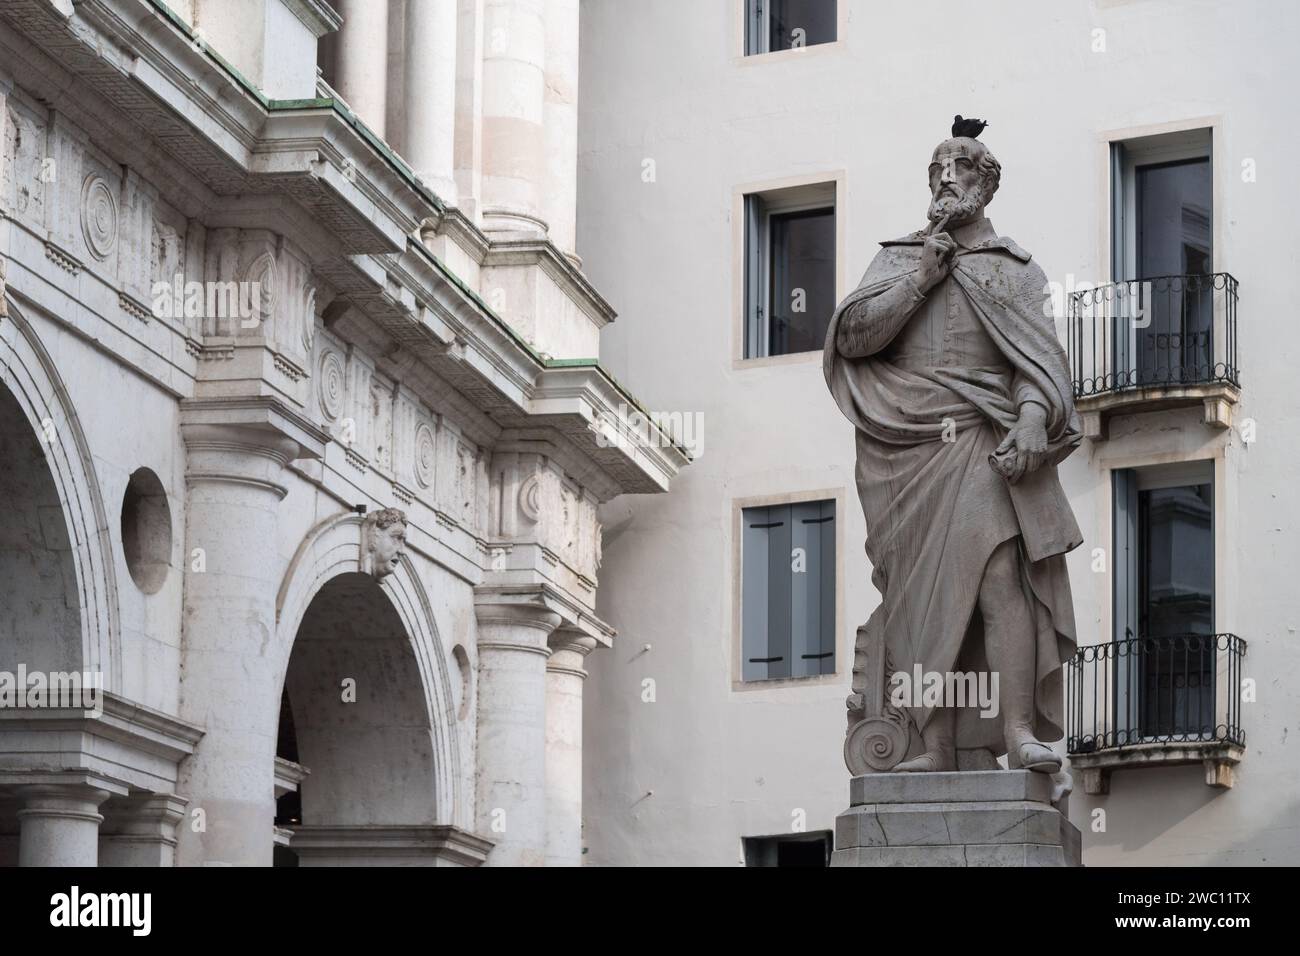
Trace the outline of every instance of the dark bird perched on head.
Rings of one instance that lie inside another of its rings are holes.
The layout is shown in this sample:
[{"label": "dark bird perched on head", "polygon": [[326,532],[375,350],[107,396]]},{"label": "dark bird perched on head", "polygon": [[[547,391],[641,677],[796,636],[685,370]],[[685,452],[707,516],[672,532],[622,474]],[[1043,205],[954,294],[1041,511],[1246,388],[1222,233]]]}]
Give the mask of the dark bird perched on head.
[{"label": "dark bird perched on head", "polygon": [[976,138],[989,124],[985,121],[973,118],[965,119],[959,114],[954,117],[952,132],[952,137],[963,137]]}]

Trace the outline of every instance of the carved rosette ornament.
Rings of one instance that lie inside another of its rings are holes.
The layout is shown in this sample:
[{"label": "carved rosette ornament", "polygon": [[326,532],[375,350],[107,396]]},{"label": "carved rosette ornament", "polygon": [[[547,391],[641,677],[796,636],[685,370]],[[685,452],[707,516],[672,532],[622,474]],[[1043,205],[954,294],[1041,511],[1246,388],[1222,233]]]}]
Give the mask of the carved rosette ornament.
[{"label": "carved rosette ornament", "polygon": [[415,438],[415,477],[422,488],[430,488],[434,482],[436,459],[436,445],[433,431],[428,424],[422,423],[417,426]]},{"label": "carved rosette ornament", "polygon": [[118,232],[118,208],[116,198],[105,180],[100,176],[93,174],[86,178],[82,193],[81,221],[84,238],[88,248],[95,257],[102,260],[110,255],[116,243]]},{"label": "carved rosette ornament", "polygon": [[278,271],[275,259],[268,251],[258,256],[249,266],[245,274],[245,280],[248,284],[246,294],[250,301],[241,304],[248,310],[247,314],[249,319],[256,319],[258,324],[262,325],[269,322],[273,314]]},{"label": "carved rosette ornament", "polygon": [[345,382],[345,371],[342,359],[338,353],[332,350],[325,350],[321,356],[318,383],[319,399],[322,412],[331,423],[339,418],[343,410]]},{"label": "carved rosette ornament", "polygon": [[520,486],[518,494],[518,506],[521,514],[528,520],[532,522],[538,521],[541,513],[541,483],[538,475],[534,474],[524,480]]},{"label": "carved rosette ornament", "polygon": [[377,580],[381,580],[398,569],[404,555],[407,526],[406,513],[396,508],[385,508],[367,515],[362,523],[362,544],[361,572],[370,575]]}]

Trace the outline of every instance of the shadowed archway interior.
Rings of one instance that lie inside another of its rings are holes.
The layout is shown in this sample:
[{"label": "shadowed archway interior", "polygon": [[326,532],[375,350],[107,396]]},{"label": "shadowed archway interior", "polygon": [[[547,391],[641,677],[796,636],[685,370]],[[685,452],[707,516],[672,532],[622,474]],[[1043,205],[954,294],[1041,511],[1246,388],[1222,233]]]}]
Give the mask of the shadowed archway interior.
[{"label": "shadowed archway interior", "polygon": [[368,575],[350,572],[331,579],[312,599],[297,633],[284,685],[277,755],[302,765],[309,771],[297,794],[286,794],[278,803],[278,826],[407,826],[435,824],[434,761],[429,715],[414,653],[397,611],[381,587]]},{"label": "shadowed archway interior", "polygon": [[43,444],[10,392],[0,387],[0,499],[7,515],[0,523],[0,578],[4,583],[4,593],[0,603],[0,669],[15,672],[21,663],[29,672],[82,670],[80,600],[68,526]]}]

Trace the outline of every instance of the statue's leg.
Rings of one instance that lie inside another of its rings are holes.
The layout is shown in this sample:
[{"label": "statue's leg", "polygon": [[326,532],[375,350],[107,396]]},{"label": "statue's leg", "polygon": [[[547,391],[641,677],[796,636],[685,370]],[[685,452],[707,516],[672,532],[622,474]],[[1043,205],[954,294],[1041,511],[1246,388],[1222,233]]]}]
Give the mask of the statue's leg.
[{"label": "statue's leg", "polygon": [[1035,666],[1034,622],[1029,598],[1024,589],[1017,538],[1001,543],[989,559],[981,585],[978,601],[984,624],[985,649],[989,668],[998,675],[999,707],[1010,766],[1052,772],[1060,769],[1060,760],[1047,746],[1036,740],[1033,733]]}]

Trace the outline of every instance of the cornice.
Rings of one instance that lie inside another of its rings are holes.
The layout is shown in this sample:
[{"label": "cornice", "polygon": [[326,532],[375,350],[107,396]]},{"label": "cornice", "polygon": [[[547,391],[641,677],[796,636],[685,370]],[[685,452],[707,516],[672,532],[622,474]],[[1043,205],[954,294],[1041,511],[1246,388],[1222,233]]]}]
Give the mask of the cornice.
[{"label": "cornice", "polygon": [[[97,136],[128,157],[148,155],[155,168],[174,169],[173,184],[194,183],[184,201],[215,218],[235,204],[250,221],[264,215],[267,228],[284,228],[285,213],[272,203],[262,210],[249,197],[267,196],[306,211],[296,220],[333,239],[329,257],[314,260],[313,270],[373,323],[506,431],[530,436],[547,429],[573,472],[593,478],[603,501],[621,492],[662,492],[688,457],[652,429],[645,447],[600,446],[594,422],[618,420],[640,405],[592,360],[583,364],[547,362],[419,239],[420,224],[432,221],[488,264],[534,263],[565,288],[597,325],[613,320],[614,311],[576,267],[547,240],[490,240],[458,210],[448,210],[392,151],[337,100],[269,101],[216,53],[192,42],[192,30],[159,0],[82,0],[64,16],[44,0],[10,0],[0,7],[0,24],[23,24],[18,33],[0,25],[0,38],[17,37],[24,49],[40,47],[41,93],[65,100],[78,119],[90,109],[77,101],[93,102]],[[329,437],[297,412],[286,415],[304,448],[320,448]]]}]

